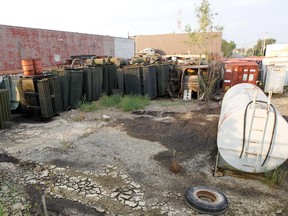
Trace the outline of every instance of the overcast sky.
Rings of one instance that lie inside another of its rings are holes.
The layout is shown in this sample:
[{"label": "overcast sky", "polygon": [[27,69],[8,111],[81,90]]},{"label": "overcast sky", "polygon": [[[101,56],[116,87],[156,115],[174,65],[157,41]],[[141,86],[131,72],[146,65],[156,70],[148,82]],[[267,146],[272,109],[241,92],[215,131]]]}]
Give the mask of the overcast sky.
[{"label": "overcast sky", "polygon": [[[190,24],[193,29],[197,28],[197,23],[195,13],[195,5],[200,6],[201,0],[108,0],[87,0],[83,1],[77,0],[15,0],[6,0],[1,2],[0,7],[0,24],[7,25],[28,27],[57,30],[123,37],[138,35],[175,33],[184,32],[185,25]],[[212,11],[218,13],[214,20],[214,24],[224,26],[223,39],[236,41],[237,47],[248,47],[254,45],[259,38],[264,38],[266,33],[267,38],[275,38],[278,43],[288,43],[288,30],[287,26],[288,16],[288,0],[209,0]],[[179,32],[177,22],[179,15],[179,11],[181,11],[181,27]]]}]

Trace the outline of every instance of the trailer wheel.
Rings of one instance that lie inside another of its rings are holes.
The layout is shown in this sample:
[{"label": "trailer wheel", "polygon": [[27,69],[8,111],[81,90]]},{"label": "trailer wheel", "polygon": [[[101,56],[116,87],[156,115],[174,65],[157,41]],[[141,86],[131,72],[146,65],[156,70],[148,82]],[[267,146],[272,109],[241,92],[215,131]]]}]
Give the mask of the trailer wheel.
[{"label": "trailer wheel", "polygon": [[203,213],[213,215],[218,215],[223,213],[227,210],[228,206],[228,201],[225,195],[222,193],[216,190],[209,188],[205,186],[196,186],[198,187],[193,187],[187,190],[184,198],[189,207],[200,213]]}]

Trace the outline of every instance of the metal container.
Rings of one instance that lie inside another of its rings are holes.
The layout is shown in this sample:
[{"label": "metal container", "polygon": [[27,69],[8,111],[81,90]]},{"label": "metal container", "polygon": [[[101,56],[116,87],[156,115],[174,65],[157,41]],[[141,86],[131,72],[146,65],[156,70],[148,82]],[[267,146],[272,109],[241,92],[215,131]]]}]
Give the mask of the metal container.
[{"label": "metal container", "polygon": [[70,69],[68,70],[67,70],[69,74],[69,88],[68,103],[71,108],[75,108],[80,101],[81,101],[82,97],[83,79],[83,70],[79,69]]},{"label": "metal container", "polygon": [[12,77],[10,80],[10,104],[11,104],[10,108],[11,110],[15,110],[19,107],[20,101],[20,92],[19,88],[20,82],[20,78],[18,77]]},{"label": "metal container", "polygon": [[3,128],[4,124],[5,121],[9,121],[11,118],[10,103],[9,94],[9,90],[7,89],[0,89],[0,128]]},{"label": "metal container", "polygon": [[92,100],[92,78],[91,80],[92,74],[91,76],[92,72],[92,68],[90,67],[83,69],[83,93],[85,100],[91,102]]},{"label": "metal container", "polygon": [[63,106],[61,92],[60,78],[55,76],[48,78],[50,91],[52,104],[53,108],[53,113],[56,114],[61,114],[59,113],[63,112]]},{"label": "metal container", "polygon": [[236,85],[229,89],[223,98],[218,128],[217,144],[221,157],[231,166],[236,169],[241,171],[258,173],[270,171],[280,166],[288,157],[288,125],[286,121],[270,102],[268,98],[260,88],[252,84],[245,83]]},{"label": "metal container", "polygon": [[43,72],[43,67],[41,58],[36,58],[38,59],[33,59],[33,63],[35,72],[35,74],[42,74]]},{"label": "metal container", "polygon": [[67,110],[69,107],[69,71],[62,69],[56,69],[58,70],[53,70],[50,72],[54,74],[54,75],[59,77],[60,81],[61,94],[62,100],[63,110]]},{"label": "metal container", "polygon": [[87,101],[94,101],[99,99],[102,93],[103,77],[102,67],[89,67],[84,69],[83,80],[83,93]]},{"label": "metal container", "polygon": [[259,72],[258,65],[256,62],[230,62],[232,63],[228,63],[225,65],[224,78],[224,91],[226,91],[233,86],[240,83],[247,83],[256,84],[258,77]]},{"label": "metal container", "polygon": [[49,82],[47,78],[43,78],[45,79],[37,80],[37,86],[38,92],[39,102],[41,113],[41,117],[48,118],[52,117],[54,115],[53,108],[50,91]]},{"label": "metal container", "polygon": [[102,64],[103,70],[103,88],[104,92],[108,95],[111,95],[113,91],[113,89],[117,89],[117,79],[116,66],[111,64],[104,64],[103,66]]},{"label": "metal container", "polygon": [[157,68],[157,92],[158,96],[163,96],[167,95],[167,86],[169,83],[170,72],[169,65],[158,65]]},{"label": "metal container", "polygon": [[284,86],[285,82],[286,72],[286,68],[285,66],[281,66],[267,65],[266,67],[266,71],[264,85],[264,92],[267,93],[271,92],[272,93],[283,93]]},{"label": "metal container", "polygon": [[34,66],[33,61],[33,59],[22,59],[21,62],[24,76],[30,76],[35,74]]},{"label": "metal container", "polygon": [[125,95],[125,83],[124,74],[124,70],[119,68],[117,70],[117,74],[118,90],[119,94],[123,95],[124,93]]},{"label": "metal container", "polygon": [[93,101],[97,100],[101,97],[102,93],[103,85],[103,71],[102,67],[94,67],[93,66],[91,75],[92,85],[92,99]]},{"label": "metal container", "polygon": [[143,68],[138,66],[126,66],[128,67],[124,67],[124,71],[125,75],[124,74],[125,82],[125,90],[126,94],[142,94],[142,90],[141,81],[143,74]]},{"label": "metal container", "polygon": [[141,81],[143,87],[142,91],[142,95],[146,95],[151,99],[157,97],[157,77],[156,72],[157,74],[157,69],[155,65],[150,65],[148,66],[144,66],[143,69],[143,77]]},{"label": "metal container", "polygon": [[265,83],[266,75],[266,71],[267,67],[265,67],[269,65],[280,66],[285,66],[285,70],[286,72],[284,86],[288,86],[288,57],[286,56],[282,56],[280,57],[267,57],[263,58],[262,62],[261,71],[261,80],[263,84]]}]

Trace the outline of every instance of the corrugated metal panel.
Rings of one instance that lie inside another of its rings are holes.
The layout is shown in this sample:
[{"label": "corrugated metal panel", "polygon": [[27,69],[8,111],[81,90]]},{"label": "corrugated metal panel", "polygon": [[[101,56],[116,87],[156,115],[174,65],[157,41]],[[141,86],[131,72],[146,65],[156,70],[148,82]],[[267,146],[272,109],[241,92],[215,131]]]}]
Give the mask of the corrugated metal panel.
[{"label": "corrugated metal panel", "polygon": [[0,89],[8,89],[9,91],[10,108],[11,110],[15,110],[17,109],[19,105],[20,97],[19,92],[17,86],[20,80],[20,78],[18,77],[12,77],[7,75],[3,77],[2,83],[0,83]]},{"label": "corrugated metal panel", "polygon": [[52,70],[51,73],[59,77],[60,82],[61,94],[62,100],[63,110],[67,110],[69,107],[69,72],[63,69],[58,69],[60,70]]},{"label": "corrugated metal panel", "polygon": [[205,50],[200,49],[198,44],[193,45],[189,45],[185,42],[189,40],[189,33],[177,34],[173,34],[151,35],[140,35],[134,37],[135,41],[135,48],[136,52],[139,52],[146,48],[153,48],[158,49],[160,53],[164,55],[187,54],[201,54],[207,52],[205,51],[212,52],[215,54],[220,54],[221,52],[222,32],[211,32],[211,42],[205,48],[204,46]]},{"label": "corrugated metal panel", "polygon": [[117,74],[118,88],[119,94],[123,94],[121,95],[125,94],[125,85],[124,74],[124,70],[119,68],[118,70],[117,68]]},{"label": "corrugated metal panel", "polygon": [[86,100],[90,102],[93,100],[92,97],[92,81],[91,76],[92,78],[91,72],[92,74],[92,68],[90,67],[86,68],[84,68],[83,73],[83,94]]},{"label": "corrugated metal panel", "polygon": [[55,76],[48,78],[49,82],[50,91],[52,103],[53,109],[53,113],[56,114],[61,114],[59,113],[63,112],[63,106],[61,92],[60,78]]},{"label": "corrugated metal panel", "polygon": [[169,80],[170,72],[169,65],[158,65],[157,68],[157,92],[158,96],[165,96],[167,93],[167,85],[169,84]]},{"label": "corrugated metal panel", "polygon": [[157,70],[155,65],[151,65],[149,66],[144,66],[143,69],[143,81],[142,79],[143,87],[142,94],[147,96],[152,99],[153,98],[157,97],[157,81],[156,70]]},{"label": "corrugated metal panel", "polygon": [[93,101],[97,100],[101,97],[103,86],[103,68],[101,67],[94,67],[93,66],[91,75],[92,85],[92,99]]},{"label": "corrugated metal panel", "polygon": [[83,94],[85,97],[87,101],[94,101],[100,98],[100,97],[102,93],[103,78],[103,74],[102,67],[89,67],[84,69],[83,86]]},{"label": "corrugated metal panel", "polygon": [[44,78],[46,79],[37,80],[37,84],[38,92],[39,102],[41,113],[41,117],[48,118],[52,117],[54,115],[52,103],[50,90],[49,83],[48,79]]},{"label": "corrugated metal panel", "polygon": [[9,90],[7,89],[0,89],[0,128],[3,128],[4,124],[5,121],[9,121],[11,118],[10,103],[9,94]]},{"label": "corrugated metal panel", "polygon": [[103,88],[104,92],[108,95],[111,95],[113,91],[113,89],[117,89],[117,81],[116,66],[111,64],[112,65],[107,64],[103,64],[105,65],[102,65],[103,71]]},{"label": "corrugated metal panel", "polygon": [[128,67],[124,67],[125,77],[125,90],[126,94],[142,94],[141,82],[141,78],[143,75],[143,68],[138,66],[126,66]]},{"label": "corrugated metal panel", "polygon": [[72,70],[68,70],[69,76],[69,92],[68,101],[69,105],[71,108],[75,108],[80,101],[81,101],[82,97],[83,79],[83,70],[78,70],[74,69]]}]

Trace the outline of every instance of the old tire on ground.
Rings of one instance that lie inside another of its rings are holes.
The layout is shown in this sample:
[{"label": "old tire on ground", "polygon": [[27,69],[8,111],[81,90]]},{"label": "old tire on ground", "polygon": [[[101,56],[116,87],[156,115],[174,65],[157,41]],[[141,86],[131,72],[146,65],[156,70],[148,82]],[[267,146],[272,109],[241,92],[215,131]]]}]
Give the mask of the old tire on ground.
[{"label": "old tire on ground", "polygon": [[216,190],[209,188],[205,186],[196,186],[198,187],[193,187],[187,190],[184,197],[185,201],[191,208],[200,213],[203,213],[213,215],[218,215],[223,213],[227,210],[228,206],[228,201],[225,195],[222,193]]}]

